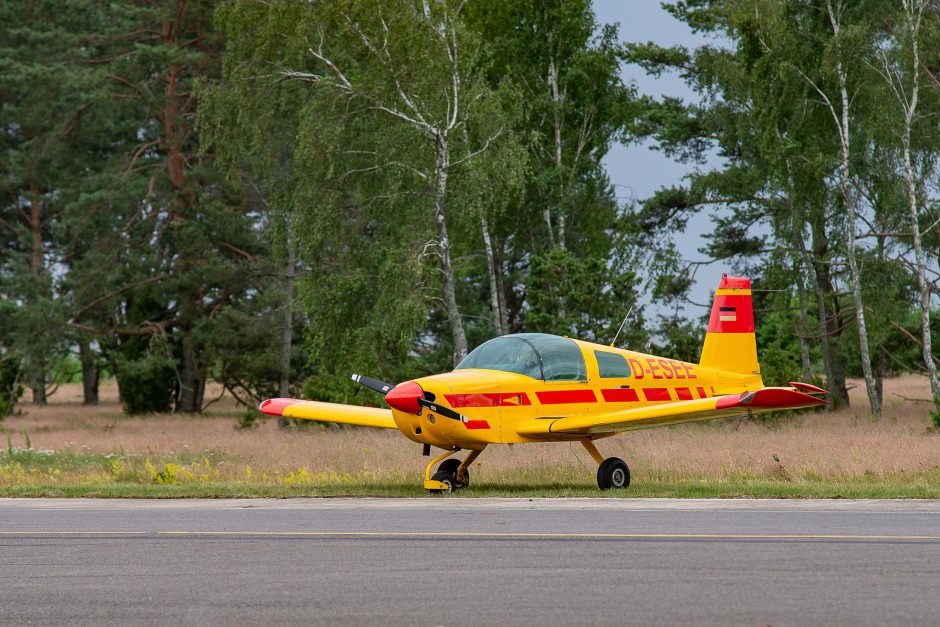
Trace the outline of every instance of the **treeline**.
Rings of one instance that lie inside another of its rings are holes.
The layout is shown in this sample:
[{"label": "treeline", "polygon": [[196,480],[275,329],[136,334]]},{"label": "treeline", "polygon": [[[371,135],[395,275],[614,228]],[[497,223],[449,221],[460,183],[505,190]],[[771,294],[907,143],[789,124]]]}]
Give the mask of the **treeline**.
[{"label": "treeline", "polygon": [[[695,105],[668,98],[646,102],[634,133],[654,139],[666,153],[686,162],[702,161],[710,152],[719,156],[722,166],[690,176],[687,186],[663,190],[643,202],[637,213],[650,230],[681,229],[692,214],[710,207],[722,207],[705,251],[714,259],[733,259],[736,267],[760,279],[764,354],[787,360],[808,379],[820,362],[833,407],[848,403],[845,374],[862,375],[873,416],[881,417],[882,379],[889,372],[913,368],[929,376],[934,402],[940,409],[940,390],[932,338],[938,327],[930,307],[937,293],[938,223],[940,116],[940,7],[926,0],[773,2],[688,0],[667,8],[695,31],[713,36],[716,43],[693,50],[649,44],[629,44],[627,58],[653,73],[675,70],[702,99]],[[778,325],[766,323],[774,316],[783,318]]]},{"label": "treeline", "polygon": [[[929,371],[939,398],[930,338],[937,271],[938,14],[928,2],[681,2],[670,9],[695,29],[715,34],[717,43],[694,51],[618,41],[614,26],[598,24],[587,0],[339,0],[324,2],[234,0],[0,2],[5,29],[0,35],[0,138],[4,167],[0,208],[0,403],[10,407],[24,384],[40,404],[73,362],[80,369],[87,403],[95,403],[101,373],[114,374],[127,412],[203,410],[207,380],[216,380],[249,406],[267,395],[302,394],[326,400],[363,400],[348,375],[356,370],[396,381],[450,368],[474,346],[495,335],[527,329],[609,341],[629,311],[622,343],[695,360],[700,346],[701,324],[678,315],[696,274],[676,251],[673,237],[696,211],[718,211],[706,254],[755,280],[766,381],[778,384],[792,378],[827,380],[835,407],[846,402],[845,375],[865,374],[877,416],[881,376],[901,370]],[[676,159],[695,162],[717,153],[722,165],[632,206],[619,204],[601,163],[611,144],[649,139]],[[624,62],[639,63],[651,73],[678,70],[700,97],[696,103],[645,97],[618,77]],[[660,302],[662,314],[644,318],[643,295]]]}]

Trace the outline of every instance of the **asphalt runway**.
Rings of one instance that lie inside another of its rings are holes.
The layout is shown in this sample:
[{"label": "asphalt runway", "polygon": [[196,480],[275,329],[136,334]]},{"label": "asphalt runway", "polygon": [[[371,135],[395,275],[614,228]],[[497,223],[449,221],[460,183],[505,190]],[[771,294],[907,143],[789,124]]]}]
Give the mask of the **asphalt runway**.
[{"label": "asphalt runway", "polygon": [[181,501],[0,499],[0,624],[131,624],[572,625],[867,625],[940,623],[940,501],[791,501],[626,499],[441,499],[324,499]]}]

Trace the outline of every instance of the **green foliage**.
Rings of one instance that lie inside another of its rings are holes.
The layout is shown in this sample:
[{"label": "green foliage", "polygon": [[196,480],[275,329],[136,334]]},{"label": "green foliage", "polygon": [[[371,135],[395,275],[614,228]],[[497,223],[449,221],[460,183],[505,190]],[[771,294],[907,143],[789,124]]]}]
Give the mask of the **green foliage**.
[{"label": "green foliage", "polygon": [[770,344],[763,346],[760,352],[760,361],[762,380],[766,386],[787,386],[789,382],[801,380],[801,366],[798,346],[794,352],[794,346],[784,346],[781,341],[777,340]]},{"label": "green foliage", "polygon": [[662,316],[657,327],[657,333],[655,345],[651,344],[648,350],[643,351],[697,364],[700,357],[704,340],[705,328],[700,321],[693,321],[685,320],[677,316]]},{"label": "green foliage", "polygon": [[531,262],[527,287],[529,308],[523,321],[527,330],[560,334],[603,343],[612,341],[624,317],[629,316],[618,341],[622,345],[635,346],[644,339],[642,311],[636,306],[638,280],[632,270],[617,274],[610,271],[607,260],[603,258],[579,258],[565,249],[555,248],[547,254],[534,256]]},{"label": "green foliage", "polygon": [[[461,329],[471,347],[499,333],[542,330],[606,343],[632,309],[619,344],[696,361],[705,325],[685,318],[689,291],[698,278],[675,239],[699,213],[713,214],[702,255],[754,280],[760,351],[767,384],[823,373],[838,405],[846,374],[861,374],[859,340],[850,298],[839,134],[827,102],[839,103],[839,73],[844,70],[851,99],[851,184],[864,228],[857,251],[872,360],[878,374],[920,370],[918,288],[910,261],[910,199],[922,231],[933,238],[940,130],[931,114],[940,104],[930,63],[913,63],[914,38],[927,60],[940,39],[936,16],[911,26],[897,3],[793,3],[756,0],[689,0],[664,5],[678,19],[715,40],[695,49],[618,41],[615,27],[597,23],[589,0],[290,1],[209,0],[150,3],[65,1],[2,3],[0,43],[0,162],[0,416],[11,411],[26,384],[40,402],[49,386],[79,371],[72,355],[80,342],[85,367],[115,372],[127,412],[201,411],[206,378],[214,377],[248,406],[286,386],[312,398],[361,403],[375,400],[348,379],[352,371],[397,381],[452,367]],[[672,159],[699,166],[687,179],[629,207],[620,206],[604,172],[604,155],[616,141],[648,141]],[[621,62],[633,62],[654,76],[675,71],[698,96],[694,99],[642,97],[619,77]],[[917,79],[922,85],[907,141],[902,103]],[[646,295],[659,311],[649,329],[639,304]],[[926,267],[936,267],[937,248],[926,240]],[[914,174],[912,196],[902,176],[908,157]]]},{"label": "green foliage", "polygon": [[23,388],[19,381],[21,370],[20,364],[13,356],[0,356],[0,420],[13,413],[17,402],[22,394]]},{"label": "green foliage", "polygon": [[175,362],[168,352],[168,345],[159,338],[137,336],[128,339],[122,347],[121,353],[115,357],[115,370],[121,399],[125,412],[129,414],[162,413],[170,411],[178,390],[178,383],[174,366]]},{"label": "green foliage", "polygon": [[[695,214],[709,210],[715,226],[702,253],[752,277],[762,288],[778,290],[787,297],[754,297],[762,312],[758,340],[768,379],[782,377],[800,363],[801,348],[808,352],[812,369],[826,373],[834,407],[847,400],[843,373],[859,375],[861,359],[854,307],[845,295],[849,288],[845,195],[838,185],[842,179],[841,124],[848,124],[850,191],[865,233],[856,245],[871,349],[876,372],[890,371],[906,359],[895,325],[909,316],[913,294],[904,259],[910,246],[902,172],[902,106],[920,69],[911,63],[910,48],[914,34],[927,46],[940,30],[935,20],[923,21],[921,31],[912,30],[900,5],[870,1],[853,3],[698,1],[664,4],[680,21],[721,41],[690,50],[651,43],[626,45],[626,58],[655,76],[669,71],[678,73],[699,98],[693,104],[674,98],[644,98],[630,128],[637,139],[646,138],[674,159],[701,163],[710,153],[721,158],[719,166],[694,171],[684,187],[661,190],[637,208],[633,220],[656,258],[668,255],[673,232],[684,227]],[[919,187],[936,176],[936,128],[918,127],[916,134]],[[680,289],[688,268],[663,265],[655,273]],[[841,76],[850,99],[842,111]],[[925,72],[918,77],[922,85],[931,80]]]},{"label": "green foliage", "polygon": [[246,407],[244,411],[240,414],[236,425],[236,429],[241,430],[248,430],[258,426],[258,420],[261,416],[261,414],[255,407]]}]

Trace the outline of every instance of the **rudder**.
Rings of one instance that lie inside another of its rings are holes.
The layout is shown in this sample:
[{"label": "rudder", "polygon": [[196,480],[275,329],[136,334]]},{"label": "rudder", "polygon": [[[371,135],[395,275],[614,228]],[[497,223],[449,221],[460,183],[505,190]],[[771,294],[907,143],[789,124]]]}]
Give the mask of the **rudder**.
[{"label": "rudder", "polygon": [[755,330],[750,282],[749,278],[731,277],[723,275],[715,296],[699,364],[703,367],[749,375],[760,375],[760,368],[757,355]]}]

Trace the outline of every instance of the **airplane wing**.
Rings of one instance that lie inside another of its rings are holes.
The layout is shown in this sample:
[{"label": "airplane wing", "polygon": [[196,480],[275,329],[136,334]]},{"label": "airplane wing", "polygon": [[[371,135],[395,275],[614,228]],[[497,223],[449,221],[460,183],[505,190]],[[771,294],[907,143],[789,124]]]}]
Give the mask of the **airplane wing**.
[{"label": "airplane wing", "polygon": [[391,410],[385,409],[285,398],[267,399],[260,404],[259,409],[266,414],[271,415],[325,422],[331,422],[381,428],[397,429]]},{"label": "airplane wing", "polygon": [[521,422],[516,429],[519,434],[530,437],[545,437],[549,439],[555,434],[609,434],[636,429],[740,415],[809,407],[825,404],[825,400],[804,393],[791,388],[762,388],[758,390],[723,396],[675,402],[598,414],[559,418],[538,418]]}]

